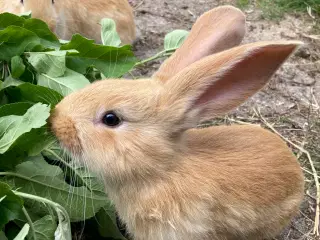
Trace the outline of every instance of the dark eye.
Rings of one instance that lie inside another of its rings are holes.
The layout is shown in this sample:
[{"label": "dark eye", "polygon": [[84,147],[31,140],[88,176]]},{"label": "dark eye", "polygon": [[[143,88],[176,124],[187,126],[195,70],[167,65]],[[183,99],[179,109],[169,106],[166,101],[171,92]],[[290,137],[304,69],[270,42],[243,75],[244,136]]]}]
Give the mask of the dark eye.
[{"label": "dark eye", "polygon": [[23,5],[24,0],[20,0],[20,1]]},{"label": "dark eye", "polygon": [[105,125],[112,127],[119,125],[121,122],[120,118],[113,112],[109,112],[105,114],[102,120]]}]

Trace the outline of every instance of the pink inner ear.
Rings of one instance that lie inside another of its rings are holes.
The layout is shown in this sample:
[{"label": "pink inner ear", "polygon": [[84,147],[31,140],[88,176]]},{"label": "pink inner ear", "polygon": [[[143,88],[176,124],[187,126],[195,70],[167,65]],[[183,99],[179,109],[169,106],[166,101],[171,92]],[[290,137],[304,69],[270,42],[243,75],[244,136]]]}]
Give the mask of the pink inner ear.
[{"label": "pink inner ear", "polygon": [[193,107],[201,106],[204,115],[211,115],[211,116],[223,114],[231,110],[241,104],[256,92],[262,88],[268,81],[281,64],[283,63],[294,48],[292,45],[271,46],[273,45],[247,53],[248,54],[231,66],[224,69],[219,75],[211,76],[208,78],[215,78],[204,92],[197,99]]},{"label": "pink inner ear", "polygon": [[[240,38],[237,34],[236,31],[232,32],[222,31],[217,28],[217,31],[197,42],[192,43],[190,47],[189,45],[190,50],[187,57],[182,55],[175,56],[177,57],[175,69],[178,72],[184,68],[201,59],[205,57],[224,50],[233,47],[237,41],[240,43]],[[223,38],[227,41],[222,41]]]},{"label": "pink inner ear", "polygon": [[188,37],[180,48],[168,59],[163,63],[159,70],[152,76],[163,82],[165,82],[182,70],[200,59],[210,55],[238,45],[243,39],[245,32],[245,17],[241,11],[233,7],[227,6],[219,7],[208,12],[202,15],[194,25]]}]

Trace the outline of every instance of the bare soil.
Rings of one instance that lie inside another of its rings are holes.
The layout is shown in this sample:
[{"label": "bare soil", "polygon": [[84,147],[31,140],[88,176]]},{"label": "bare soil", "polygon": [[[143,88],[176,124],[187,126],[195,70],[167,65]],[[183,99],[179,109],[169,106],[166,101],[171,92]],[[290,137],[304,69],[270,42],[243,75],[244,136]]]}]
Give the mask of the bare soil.
[{"label": "bare soil", "polygon": [[[315,38],[314,21],[308,14],[288,15],[278,21],[265,19],[261,11],[251,5],[245,12],[247,16],[247,35],[244,40],[245,43],[258,41],[273,40],[299,40],[305,42],[305,46],[286,62],[273,78],[268,86],[243,105],[228,115],[216,120],[214,124],[260,124],[264,127],[273,128],[281,135],[309,153],[313,164],[319,173],[320,165],[320,119],[319,115],[320,93],[320,40]],[[135,11],[139,34],[135,47],[136,56],[142,59],[149,57],[162,50],[164,35],[175,29],[182,29],[189,30],[197,18],[206,11],[220,5],[229,4],[234,5],[234,1],[194,0],[135,0]],[[320,239],[312,234],[314,223],[316,207],[316,189],[310,161],[303,152],[293,146],[288,141],[288,144],[298,156],[305,173],[306,185],[306,196],[301,208],[300,215],[295,218],[292,223],[277,239],[281,240]],[[158,60],[148,64],[133,73],[138,77],[146,77],[151,75],[159,66],[162,60]]]}]

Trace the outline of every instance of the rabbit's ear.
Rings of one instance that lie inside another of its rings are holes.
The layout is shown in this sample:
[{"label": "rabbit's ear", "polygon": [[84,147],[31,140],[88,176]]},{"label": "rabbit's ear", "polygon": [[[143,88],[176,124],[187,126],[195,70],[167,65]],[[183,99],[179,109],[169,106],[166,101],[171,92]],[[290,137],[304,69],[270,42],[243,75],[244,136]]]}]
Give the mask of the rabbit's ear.
[{"label": "rabbit's ear", "polygon": [[162,64],[160,68],[152,77],[156,79],[165,82],[186,67],[202,58],[221,51],[231,48],[240,44],[245,34],[245,15],[238,9],[231,6],[222,6],[207,12],[200,17],[193,26],[187,38],[181,47],[169,58]]},{"label": "rabbit's ear", "polygon": [[175,112],[171,115],[179,121],[188,121],[188,126],[197,124],[202,121],[209,120],[219,115],[224,114],[243,103],[247,99],[263,87],[287,58],[290,56],[300,43],[291,41],[281,41],[279,42],[263,42],[244,45],[207,57],[191,65],[164,84],[163,102],[169,110]]}]

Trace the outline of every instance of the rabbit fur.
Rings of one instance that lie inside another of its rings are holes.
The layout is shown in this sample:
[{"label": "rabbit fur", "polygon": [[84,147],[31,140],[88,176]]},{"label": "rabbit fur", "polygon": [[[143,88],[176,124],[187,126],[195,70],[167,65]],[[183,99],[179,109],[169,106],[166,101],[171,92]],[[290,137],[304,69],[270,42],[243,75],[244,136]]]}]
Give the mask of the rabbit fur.
[{"label": "rabbit fur", "polygon": [[132,8],[127,0],[68,0],[64,1],[60,0],[0,0],[0,13],[4,12],[8,12],[16,14],[20,14],[26,12],[31,11],[34,18],[38,18],[46,22],[51,30],[57,34],[59,38],[66,40],[71,39],[72,35],[78,33],[88,38],[92,39],[101,44],[100,21],[104,18],[110,18],[114,20],[116,24],[116,29],[123,44],[132,44],[136,37],[136,31],[133,12]]},{"label": "rabbit fur", "polygon": [[[104,181],[107,193],[115,205],[120,217],[135,240],[259,240],[275,237],[290,221],[297,213],[304,194],[304,178],[297,160],[283,141],[276,135],[257,126],[215,126],[201,129],[196,126],[202,122],[226,113],[238,106],[263,87],[282,64],[295,50],[302,43],[292,41],[262,42],[240,45],[245,33],[245,17],[241,11],[231,6],[222,6],[207,12],[198,19],[184,43],[160,68],[151,79],[141,79],[133,81],[115,80],[100,81],[69,95],[57,105],[50,119],[51,128],[65,149],[100,175]],[[108,110],[116,113],[122,120],[119,126],[111,127],[105,126],[101,120]]]}]

